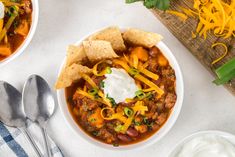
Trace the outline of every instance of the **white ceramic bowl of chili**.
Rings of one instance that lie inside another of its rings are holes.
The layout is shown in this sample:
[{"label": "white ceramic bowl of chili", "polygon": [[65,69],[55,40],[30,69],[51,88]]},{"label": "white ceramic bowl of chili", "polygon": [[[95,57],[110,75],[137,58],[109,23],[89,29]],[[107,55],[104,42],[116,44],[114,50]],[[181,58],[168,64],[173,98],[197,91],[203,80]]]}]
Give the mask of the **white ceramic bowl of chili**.
[{"label": "white ceramic bowl of chili", "polygon": [[[156,45],[160,50],[161,50],[162,54],[166,57],[169,62],[171,66],[175,71],[176,79],[176,89],[177,99],[175,104],[172,110],[171,114],[165,123],[158,131],[148,138],[140,142],[128,145],[123,145],[116,147],[112,145],[101,142],[91,137],[78,126],[78,125],[74,120],[69,110],[65,95],[65,89],[63,89],[57,90],[57,97],[60,109],[61,109],[64,118],[67,123],[74,132],[81,137],[90,143],[98,147],[110,150],[129,150],[142,149],[147,147],[157,142],[166,135],[173,126],[177,119],[182,107],[184,95],[184,86],[182,73],[179,65],[176,59],[170,49],[161,41]],[[90,33],[89,35],[85,37],[81,40],[76,43],[76,45],[80,45],[84,40],[94,33]],[[65,58],[59,70],[58,76],[59,78],[59,73],[60,74],[65,63]]]},{"label": "white ceramic bowl of chili", "polygon": [[23,43],[19,46],[15,52],[6,58],[0,61],[0,67],[4,65],[5,65],[10,62],[16,58],[21,54],[22,54],[27,47],[31,41],[35,33],[38,22],[39,14],[39,5],[38,0],[31,0],[32,4],[32,11],[33,9],[32,16],[32,21],[30,29],[28,34]]}]

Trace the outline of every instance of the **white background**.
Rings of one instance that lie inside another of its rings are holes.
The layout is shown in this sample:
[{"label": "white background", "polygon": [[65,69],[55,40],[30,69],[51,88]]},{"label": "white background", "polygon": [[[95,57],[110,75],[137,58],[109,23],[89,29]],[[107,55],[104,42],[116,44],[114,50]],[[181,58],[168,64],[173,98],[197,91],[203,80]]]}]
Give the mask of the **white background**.
[{"label": "white background", "polygon": [[110,156],[114,157],[123,156],[129,156],[141,157],[146,156],[165,157],[180,139],[192,133],[202,130],[209,130],[213,129],[225,131],[235,134],[235,99],[227,90],[222,87],[218,87],[211,83],[213,78],[190,53],[154,16],[154,15],[140,4],[126,5],[123,0],[40,0],[40,15],[38,27],[35,35],[31,43],[22,55],[10,63],[0,69],[0,80],[5,80],[12,84],[21,90],[24,82],[28,76],[35,73],[41,75],[53,86],[56,80],[58,71],[61,63],[65,56],[67,45],[75,42],[89,33],[106,26],[115,25],[122,27],[135,27],[159,33],[164,36],[164,41],[168,47],[172,50],[178,61],[183,71],[185,87],[185,97],[181,113],[176,123],[169,133],[160,141],[152,146],[140,151],[120,152],[114,152],[101,149],[94,146],[86,142],[73,132],[67,125],[59,109],[57,109],[55,114],[49,123],[48,130],[50,135],[61,149],[66,157],[83,157],[87,156],[100,157]]}]

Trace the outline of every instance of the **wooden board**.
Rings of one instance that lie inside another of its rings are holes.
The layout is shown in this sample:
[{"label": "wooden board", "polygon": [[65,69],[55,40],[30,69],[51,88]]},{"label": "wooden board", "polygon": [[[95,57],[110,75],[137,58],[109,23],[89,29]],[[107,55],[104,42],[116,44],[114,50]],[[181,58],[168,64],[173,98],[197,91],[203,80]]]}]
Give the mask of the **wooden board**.
[{"label": "wooden board", "polygon": [[[193,55],[202,63],[205,68],[209,70],[209,72],[215,76],[214,69],[225,63],[225,62],[234,57],[235,57],[235,38],[226,39],[222,39],[212,34],[208,34],[208,36],[206,40],[202,37],[197,37],[193,39],[192,37],[192,33],[196,28],[198,21],[197,19],[193,18],[188,18],[184,23],[182,20],[175,16],[170,14],[165,13],[162,11],[156,10],[152,10],[152,11],[156,16],[172,33],[184,46],[188,48]],[[224,59],[212,66],[212,61],[219,57],[223,54],[223,49],[218,47],[214,49],[211,48],[211,45],[216,42],[222,42],[226,44],[229,48],[229,52],[228,54]],[[171,10],[175,10],[180,11],[179,7],[192,8],[193,4],[193,0],[172,0],[171,3]],[[230,83],[225,85],[226,88],[235,95],[235,79],[230,82]],[[201,74],[196,74],[199,75]]]}]

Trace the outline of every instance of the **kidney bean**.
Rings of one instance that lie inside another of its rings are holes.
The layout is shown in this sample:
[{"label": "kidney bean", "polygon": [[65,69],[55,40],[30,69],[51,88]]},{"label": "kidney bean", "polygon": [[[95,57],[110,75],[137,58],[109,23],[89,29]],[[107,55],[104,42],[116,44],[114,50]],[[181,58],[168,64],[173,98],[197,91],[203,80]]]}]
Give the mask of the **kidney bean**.
[{"label": "kidney bean", "polygon": [[122,134],[119,134],[117,135],[118,139],[119,139],[124,142],[130,142],[132,139],[127,135]]},{"label": "kidney bean", "polygon": [[150,56],[154,57],[158,57],[156,56],[159,54],[160,50],[156,47],[155,46],[151,48],[149,53],[150,55]]},{"label": "kidney bean", "polygon": [[138,131],[137,130],[133,128],[129,128],[126,133],[131,137],[137,137],[138,135]]}]

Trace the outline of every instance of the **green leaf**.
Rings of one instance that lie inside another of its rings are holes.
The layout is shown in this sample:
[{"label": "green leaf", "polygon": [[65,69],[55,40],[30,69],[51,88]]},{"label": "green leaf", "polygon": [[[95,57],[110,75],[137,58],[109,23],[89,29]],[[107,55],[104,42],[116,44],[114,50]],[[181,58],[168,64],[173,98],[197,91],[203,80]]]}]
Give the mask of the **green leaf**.
[{"label": "green leaf", "polygon": [[145,0],[144,2],[144,6],[145,6],[149,9],[153,8],[157,6],[158,0]]},{"label": "green leaf", "polygon": [[167,10],[169,8],[170,4],[170,0],[158,0],[158,2],[157,2],[155,7],[161,10]]},{"label": "green leaf", "polygon": [[143,1],[144,6],[149,9],[154,8],[156,8],[162,10],[167,10],[169,8],[170,4],[170,0],[126,0],[126,3],[132,3],[140,1]]},{"label": "green leaf", "polygon": [[126,3],[132,3],[140,1],[144,1],[142,0],[126,0]]}]

